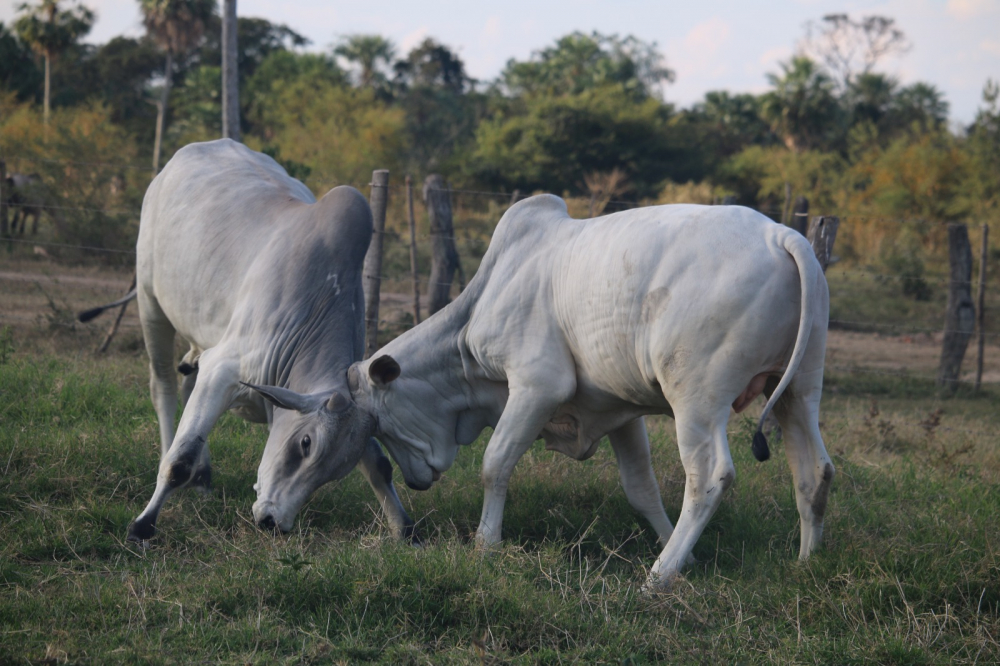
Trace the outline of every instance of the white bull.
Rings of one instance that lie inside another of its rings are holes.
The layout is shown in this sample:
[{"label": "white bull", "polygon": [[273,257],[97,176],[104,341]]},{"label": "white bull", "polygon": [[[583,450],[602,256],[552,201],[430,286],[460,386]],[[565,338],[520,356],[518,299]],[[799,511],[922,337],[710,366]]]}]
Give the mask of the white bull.
[{"label": "white bull", "polygon": [[[481,463],[486,496],[476,538],[483,547],[499,541],[506,493],[515,464],[536,439],[543,436],[548,447],[582,460],[592,455],[604,434],[609,436],[628,500],[654,527],[664,548],[651,570],[649,584],[667,584],[688,560],[693,546],[736,475],[726,439],[730,407],[740,411],[763,391],[771,394],[763,415],[773,408],[783,430],[801,521],[800,557],[806,558],[819,544],[828,492],[834,472],[818,428],[828,310],[827,282],[808,243],[797,233],[743,207],[664,206],[633,210],[591,220],[571,219],[562,200],[545,194],[514,205],[501,219],[476,277],[453,303],[348,371],[351,395],[361,410],[374,416],[377,436],[397,462],[409,486],[425,490],[452,464],[460,445],[472,443],[487,425],[495,428]],[[675,529],[665,513],[653,471],[643,414],[673,414],[681,460],[687,476],[682,510]],[[759,426],[752,448],[760,460],[769,455]],[[273,465],[267,486],[278,489],[288,482]]]},{"label": "white bull", "polygon": [[[360,270],[372,233],[371,211],[361,194],[348,186],[335,188],[317,202],[309,190],[268,157],[227,139],[183,147],[152,182],[143,203],[137,247],[137,296],[142,329],[150,361],[152,398],[160,426],[162,454],[155,492],[147,507],[129,528],[129,540],[141,541],[152,537],[161,506],[173,490],[188,485],[209,485],[210,473],[206,437],[218,418],[229,408],[246,419],[270,424],[264,459],[279,464],[290,482],[276,497],[283,510],[279,515],[258,502],[253,509],[263,527],[288,529],[301,504],[323,483],[343,476],[359,463],[397,534],[404,535],[412,526],[391,485],[391,466],[373,439],[371,415],[358,409],[348,397],[346,370],[362,356],[364,306]],[[185,374],[184,391],[186,402],[175,436],[174,417],[178,401],[173,338],[177,333],[192,347],[178,369]]]}]

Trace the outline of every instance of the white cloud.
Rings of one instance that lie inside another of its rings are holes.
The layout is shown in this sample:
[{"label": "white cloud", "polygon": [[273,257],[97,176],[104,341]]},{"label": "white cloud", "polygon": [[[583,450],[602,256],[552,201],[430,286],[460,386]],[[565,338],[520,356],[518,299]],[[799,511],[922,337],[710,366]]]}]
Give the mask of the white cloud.
[{"label": "white cloud", "polygon": [[947,7],[947,12],[951,15],[961,19],[968,19],[996,12],[1000,5],[1000,0],[948,0]]},{"label": "white cloud", "polygon": [[407,53],[421,43],[430,34],[426,26],[421,26],[402,37],[399,41],[399,47],[398,51],[403,54]]},{"label": "white cloud", "polygon": [[724,21],[718,17],[714,17],[693,27],[687,34],[683,41],[684,47],[700,57],[716,53],[729,37],[731,32],[730,26]]}]

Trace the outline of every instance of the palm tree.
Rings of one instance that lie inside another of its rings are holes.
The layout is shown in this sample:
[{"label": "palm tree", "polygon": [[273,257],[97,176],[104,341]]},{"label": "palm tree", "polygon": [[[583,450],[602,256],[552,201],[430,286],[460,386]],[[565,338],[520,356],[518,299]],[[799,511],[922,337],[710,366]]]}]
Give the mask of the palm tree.
[{"label": "palm tree", "polygon": [[95,19],[94,13],[86,7],[79,5],[69,10],[59,11],[59,0],[41,0],[37,6],[32,6],[27,3],[20,4],[17,9],[23,13],[17,20],[14,27],[20,39],[38,53],[44,57],[45,66],[43,119],[47,127],[50,113],[51,87],[51,61],[89,31]]},{"label": "palm tree", "polygon": [[359,87],[374,87],[384,83],[386,77],[378,71],[379,61],[388,64],[395,57],[395,49],[392,42],[379,35],[354,34],[343,38],[338,46],[333,51],[334,55],[340,56],[360,67]]},{"label": "palm tree", "polygon": [[761,115],[781,138],[789,149],[798,152],[818,147],[834,125],[839,109],[833,93],[834,82],[812,59],[798,55],[788,63],[781,63],[781,75],[771,73],[766,76],[774,89],[761,97]]},{"label": "palm tree", "polygon": [[186,55],[197,45],[203,36],[206,24],[216,10],[216,0],[139,0],[147,33],[165,53],[164,82],[157,108],[157,120],[153,156],[153,170],[154,176],[158,171],[165,118],[171,86],[175,60]]}]

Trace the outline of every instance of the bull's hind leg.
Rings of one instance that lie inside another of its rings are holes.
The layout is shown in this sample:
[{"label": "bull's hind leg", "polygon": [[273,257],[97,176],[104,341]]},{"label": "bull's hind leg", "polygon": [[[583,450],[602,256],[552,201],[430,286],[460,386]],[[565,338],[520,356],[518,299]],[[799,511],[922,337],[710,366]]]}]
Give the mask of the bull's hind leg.
[{"label": "bull's hind leg", "polygon": [[710,410],[686,405],[679,406],[673,403],[675,414],[678,446],[686,477],[685,491],[681,513],[672,536],[652,567],[647,585],[651,587],[668,585],[688,560],[695,544],[721,501],[723,494],[735,479],[735,470],[730,455],[726,430],[729,408]]},{"label": "bull's hind leg", "polygon": [[615,454],[623,488],[631,506],[645,517],[656,531],[660,545],[665,547],[673,532],[673,527],[664,509],[659,487],[651,465],[650,448],[644,418],[638,418],[609,433],[608,437]]},{"label": "bull's hind leg", "polygon": [[822,369],[810,372],[800,372],[776,404],[774,411],[782,429],[785,451],[792,472],[801,530],[799,559],[806,559],[819,545],[822,537],[824,516],[829,492],[835,471],[824,445],[819,429],[819,405],[822,386]]},{"label": "bull's hind leg", "polygon": [[143,292],[140,287],[138,303],[144,339],[150,366],[150,385],[151,399],[156,412],[160,431],[161,457],[169,450],[174,438],[174,422],[177,406],[177,379],[174,361],[174,345],[175,331],[174,327],[160,308],[154,297]]}]

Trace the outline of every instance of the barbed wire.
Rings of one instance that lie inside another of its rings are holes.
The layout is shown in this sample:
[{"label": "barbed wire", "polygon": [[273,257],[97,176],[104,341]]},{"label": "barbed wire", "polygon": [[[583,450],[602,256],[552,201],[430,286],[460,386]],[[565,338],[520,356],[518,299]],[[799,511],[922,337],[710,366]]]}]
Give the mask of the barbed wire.
[{"label": "barbed wire", "polygon": [[136,254],[135,250],[123,250],[90,246],[51,242],[49,241],[40,241],[10,238],[0,238],[0,244],[6,242],[27,245],[33,245],[48,247],[56,247],[101,252],[124,254]]},{"label": "barbed wire", "polygon": [[88,161],[78,161],[62,159],[34,157],[14,156],[5,155],[3,160],[14,162],[34,162],[63,164],[79,166],[93,166],[113,168],[152,171],[152,167],[149,165],[144,166],[121,163],[111,163]]},{"label": "barbed wire", "polygon": [[[900,332],[904,335],[915,334],[950,333],[967,333],[967,332],[954,329],[928,328],[914,328],[903,324],[890,324],[870,322],[865,322],[835,319],[830,319],[828,323],[843,325],[848,327],[853,326],[864,327],[900,329],[907,326],[907,330]],[[984,337],[992,339],[1000,338],[1000,333],[983,333]]]},{"label": "barbed wire", "polygon": [[140,215],[142,211],[128,210],[100,209],[96,208],[81,207],[63,206],[47,204],[20,203],[8,203],[7,206],[14,208],[33,208],[51,210],[59,210],[76,211],[95,212],[118,215],[122,214],[131,215]]}]

